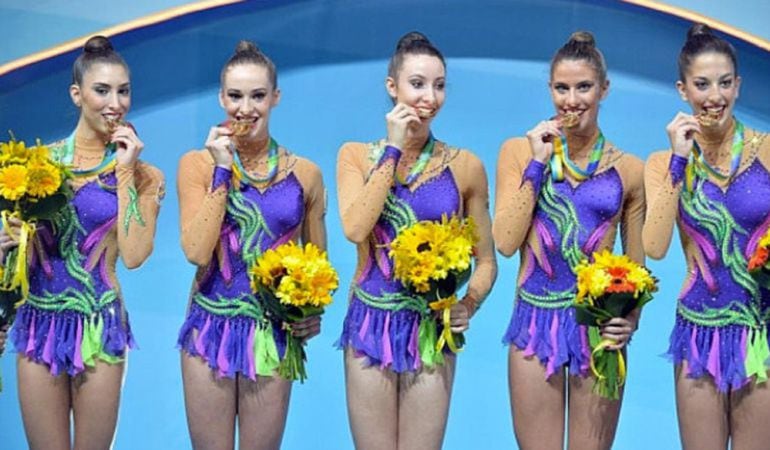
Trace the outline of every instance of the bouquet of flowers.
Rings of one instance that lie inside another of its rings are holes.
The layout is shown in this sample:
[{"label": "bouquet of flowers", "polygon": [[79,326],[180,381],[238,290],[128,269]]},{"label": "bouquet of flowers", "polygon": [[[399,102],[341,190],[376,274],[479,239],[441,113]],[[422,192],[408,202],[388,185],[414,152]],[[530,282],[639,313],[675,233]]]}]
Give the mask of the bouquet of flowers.
[{"label": "bouquet of flowers", "polygon": [[472,217],[463,219],[454,216],[449,220],[445,214],[440,222],[422,221],[400,231],[390,245],[389,255],[394,261],[394,277],[411,290],[414,296],[423,299],[426,304],[426,312],[441,311],[443,327],[441,335],[437,337],[437,322],[430,317],[424,317],[420,324],[419,335],[420,354],[428,367],[443,361],[442,349],[446,344],[453,353],[458,353],[464,343],[464,335],[452,333],[450,329],[450,308],[458,301],[456,293],[469,279],[471,271],[471,262],[478,239]]},{"label": "bouquet of flowers", "polygon": [[311,243],[306,244],[303,248],[290,241],[264,253],[258,258],[250,270],[252,290],[261,297],[267,316],[280,321],[287,332],[287,341],[285,354],[278,367],[279,375],[287,379],[304,381],[307,377],[304,363],[306,359],[303,343],[291,334],[292,324],[309,317],[322,314],[325,307],[332,302],[332,295],[339,285],[338,274],[328,261],[327,254]]},{"label": "bouquet of flowers", "polygon": [[624,384],[626,372],[624,356],[620,350],[608,350],[608,346],[615,344],[613,340],[600,338],[598,325],[611,318],[627,316],[633,309],[641,307],[652,299],[652,292],[657,291],[657,281],[646,268],[636,263],[624,255],[617,256],[605,250],[593,254],[593,263],[586,260],[581,261],[576,268],[578,292],[574,301],[577,322],[588,326],[589,343],[592,350],[590,364],[592,371],[596,378],[594,391],[601,396],[612,399],[618,399],[620,387]]},{"label": "bouquet of flowers", "polygon": [[[52,159],[49,148],[38,141],[36,146],[27,148],[23,142],[18,142],[13,137],[8,143],[0,142],[0,208],[4,230],[18,242],[18,246],[7,253],[4,263],[4,273],[0,283],[0,290],[5,291],[20,290],[21,300],[25,299],[29,291],[27,271],[27,257],[30,244],[35,234],[37,221],[50,219],[64,207],[72,196],[71,188],[65,181],[72,176],[65,167]],[[11,218],[19,219],[21,223],[17,231],[8,223]]]},{"label": "bouquet of flowers", "polygon": [[770,271],[770,229],[768,229],[759,241],[755,250],[748,262],[748,268],[749,272],[756,276],[762,274],[767,275]]}]

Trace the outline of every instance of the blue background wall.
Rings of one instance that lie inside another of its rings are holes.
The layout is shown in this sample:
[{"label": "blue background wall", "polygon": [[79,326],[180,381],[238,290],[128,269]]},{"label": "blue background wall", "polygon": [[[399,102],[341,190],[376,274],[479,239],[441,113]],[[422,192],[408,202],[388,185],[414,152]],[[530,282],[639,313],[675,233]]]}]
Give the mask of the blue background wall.
[{"label": "blue background wall", "polygon": [[[448,57],[448,101],[434,124],[435,135],[451,144],[471,148],[484,160],[492,187],[498,147],[507,137],[519,135],[553,112],[547,89],[548,59],[575,28],[593,30],[610,66],[611,92],[602,107],[600,122],[605,135],[620,147],[643,158],[653,150],[667,147],[664,126],[678,110],[687,110],[672,88],[676,75],[675,59],[689,23],[640,8],[609,1],[592,2],[557,0],[459,2],[437,1],[390,1],[259,2],[217,9],[116,37],[112,40],[131,66],[135,106],[129,116],[147,145],[142,157],[161,168],[168,178],[168,192],[161,213],[154,255],[139,271],[119,273],[140,349],[131,355],[124,389],[116,449],[188,448],[178,353],[174,348],[177,330],[182,321],[193,271],[179,248],[178,217],[175,184],[177,160],[186,150],[201,147],[209,127],[223,119],[216,98],[219,70],[240,37],[255,40],[276,61],[283,98],[272,119],[271,131],[280,143],[320,164],[330,194],[328,217],[330,255],[347,286],[355,267],[354,248],[341,234],[333,179],[336,151],[345,140],[374,140],[385,134],[384,114],[391,108],[383,87],[388,57],[399,36],[413,28],[425,32]],[[516,448],[511,430],[506,377],[506,350],[499,342],[510,317],[517,261],[499,258],[499,282],[473,322],[467,350],[460,356],[445,448]],[[662,291],[648,308],[630,351],[630,376],[615,448],[623,449],[678,448],[671,365],[662,357],[673,320],[676,294],[684,276],[684,262],[677,244],[665,261],[650,264],[662,279]],[[295,386],[283,448],[353,448],[347,425],[341,352],[334,349],[346,305],[346,285],[324,319],[324,333],[309,344],[309,382]],[[0,78],[0,130],[13,129],[19,138],[52,140],[71,132],[78,114],[66,95],[74,53],[70,53]],[[737,114],[749,126],[770,130],[770,65],[766,52],[736,41],[740,55],[743,89]],[[110,16],[98,2],[76,2],[84,8],[54,6],[59,2],[37,2],[53,13],[49,23],[33,18],[24,29],[37,28],[40,38],[24,52],[52,45],[44,36],[58,34],[65,40],[103,27]],[[6,390],[0,397],[0,448],[25,448],[17,398],[13,354],[0,359]],[[123,17],[136,17],[156,8],[148,2],[131,2]],[[15,58],[3,40],[0,60]],[[27,5],[18,14],[30,18]]]}]

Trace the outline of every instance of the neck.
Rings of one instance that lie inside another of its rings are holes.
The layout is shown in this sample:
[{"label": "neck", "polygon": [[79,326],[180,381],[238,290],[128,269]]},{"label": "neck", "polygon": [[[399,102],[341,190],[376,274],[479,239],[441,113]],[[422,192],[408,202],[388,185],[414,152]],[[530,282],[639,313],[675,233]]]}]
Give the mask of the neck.
[{"label": "neck", "polygon": [[697,141],[707,160],[716,160],[721,154],[729,154],[730,150],[729,146],[725,148],[725,143],[731,142],[735,129],[735,121],[731,120],[722,126],[718,127],[703,127],[702,132],[697,135]]},{"label": "neck", "polygon": [[598,126],[595,125],[586,130],[570,132],[569,130],[565,131],[569,156],[572,159],[588,155],[591,151],[594,144],[598,136],[599,132]]},{"label": "neck", "polygon": [[75,146],[80,153],[103,153],[106,148],[106,143],[110,138],[102,136],[86,125],[81,121],[78,125],[75,131]]},{"label": "neck", "polygon": [[419,128],[409,133],[405,142],[404,146],[401,150],[406,154],[418,154],[422,151],[430,136],[430,130],[428,126],[422,126]]},{"label": "neck", "polygon": [[86,145],[97,144],[103,146],[110,141],[110,135],[105,135],[89,126],[81,115],[81,117],[78,122],[75,132],[76,138],[83,143],[88,144]]},{"label": "neck", "polygon": [[252,140],[244,140],[234,139],[234,143],[239,154],[253,158],[267,154],[269,150],[270,140],[269,134],[265,134],[264,136],[258,136]]}]

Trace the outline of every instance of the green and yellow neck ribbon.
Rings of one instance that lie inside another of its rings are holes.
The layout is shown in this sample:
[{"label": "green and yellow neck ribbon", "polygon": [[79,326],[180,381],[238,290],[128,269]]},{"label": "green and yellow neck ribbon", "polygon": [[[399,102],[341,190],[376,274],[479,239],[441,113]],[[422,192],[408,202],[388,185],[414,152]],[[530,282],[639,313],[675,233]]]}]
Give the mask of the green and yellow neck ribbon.
[{"label": "green and yellow neck ribbon", "polygon": [[403,180],[396,172],[396,180],[402,185],[410,185],[420,176],[425,169],[432,155],[435,144],[435,140],[432,134],[430,134],[428,139],[419,156],[417,161],[411,169],[405,180]]},{"label": "green and yellow neck ribbon", "polygon": [[452,295],[444,299],[440,299],[430,303],[429,304],[430,309],[434,311],[442,311],[442,322],[443,328],[441,333],[436,342],[436,352],[442,352],[445,345],[454,353],[460,353],[463,349],[456,344],[451,328],[451,307],[458,302],[456,295]]},{"label": "green and yellow neck ribbon", "polygon": [[8,210],[3,210],[1,216],[3,228],[10,237],[18,243],[17,248],[10,250],[7,260],[11,266],[5,268],[2,284],[2,289],[10,291],[20,289],[22,297],[21,301],[17,303],[16,307],[20,306],[28,296],[29,290],[28,268],[27,263],[29,249],[36,231],[36,226],[34,221],[21,221],[18,235],[15,234],[14,229],[10,226],[9,219],[14,218],[21,219],[20,213]]},{"label": "green and yellow neck ribbon", "polygon": [[589,178],[598,168],[603,153],[605,141],[605,139],[600,130],[598,136],[590,155],[586,169],[582,169],[575,164],[569,157],[567,141],[566,137],[562,135],[554,138],[553,143],[554,150],[549,163],[553,181],[563,181],[565,177],[565,172],[569,174],[571,178],[577,181],[583,181]]},{"label": "green and yellow neck ribbon", "polygon": [[739,168],[742,156],[744,145],[745,126],[739,121],[734,119],[735,124],[733,137],[731,147],[731,166],[729,174],[723,174],[708,164],[698,143],[694,139],[690,160],[687,165],[685,174],[686,178],[686,187],[689,192],[693,191],[696,178],[704,178],[711,176],[722,182],[730,180],[737,172]]},{"label": "green and yellow neck ribbon", "polygon": [[238,184],[242,179],[256,187],[264,186],[268,184],[276,177],[279,158],[277,142],[271,137],[269,143],[267,162],[268,168],[267,174],[263,177],[252,176],[244,167],[242,163],[238,152],[234,150],[233,169],[233,180],[234,184]]},{"label": "green and yellow neck ribbon", "polygon": [[75,148],[75,131],[68,138],[65,143],[61,157],[60,163],[70,168],[70,170],[74,178],[86,178],[99,175],[113,171],[117,163],[116,156],[116,144],[110,143],[105,146],[105,151],[103,159],[96,167],[88,169],[81,170],[73,167]]}]

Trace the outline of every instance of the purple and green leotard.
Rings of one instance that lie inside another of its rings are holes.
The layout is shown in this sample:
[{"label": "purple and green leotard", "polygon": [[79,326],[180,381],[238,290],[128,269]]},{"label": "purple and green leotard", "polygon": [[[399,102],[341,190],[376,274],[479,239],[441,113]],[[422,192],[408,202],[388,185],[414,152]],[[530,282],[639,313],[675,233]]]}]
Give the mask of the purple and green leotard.
[{"label": "purple and green leotard", "polygon": [[[151,251],[159,202],[163,195],[163,177],[159,170],[139,162],[131,166],[103,164],[108,169],[92,175],[79,177],[83,172],[75,169],[74,197],[53,220],[39,223],[29,262],[30,294],[19,310],[10,335],[16,351],[35,362],[47,365],[54,376],[64,373],[74,376],[95,365],[97,361],[116,363],[122,361],[128,349],[135,346],[120,288],[114,273],[118,254],[132,267],[144,261]],[[91,153],[97,156],[105,152],[104,146],[73,135],[70,139],[52,146],[52,156],[68,166],[72,164],[76,146],[78,154]],[[106,161],[113,157],[107,152]]]},{"label": "purple and green leotard", "polygon": [[[296,238],[302,225],[305,212],[305,193],[302,185],[293,172],[273,183],[263,191],[246,182],[234,183],[231,170],[217,167],[213,170],[209,192],[199,213],[209,216],[205,220],[215,224],[219,232],[208,263],[199,267],[192,293],[188,313],[179,333],[178,346],[188,354],[202,358],[218,376],[232,378],[240,375],[255,380],[257,376],[272,376],[285,352],[286,333],[280,325],[267,317],[260,301],[251,291],[248,270],[261,253]],[[194,171],[208,170],[211,174],[211,165],[200,164],[205,154],[191,151],[182,162],[188,176],[195,179],[199,176]],[[221,220],[212,211],[204,211],[207,202],[215,202],[218,194],[225,195],[221,204],[223,215]],[[190,239],[206,239],[203,233]],[[183,233],[190,233],[183,223]]]}]

